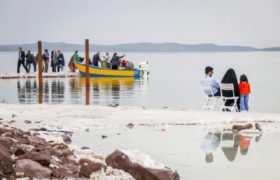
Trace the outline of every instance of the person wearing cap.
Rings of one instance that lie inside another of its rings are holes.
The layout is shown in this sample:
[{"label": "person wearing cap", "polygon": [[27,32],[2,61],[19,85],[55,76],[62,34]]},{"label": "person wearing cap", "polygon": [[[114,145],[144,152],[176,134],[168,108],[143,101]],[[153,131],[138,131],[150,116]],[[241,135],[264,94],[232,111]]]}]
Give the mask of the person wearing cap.
[{"label": "person wearing cap", "polygon": [[[201,80],[201,83],[205,85],[209,85],[212,89],[214,96],[220,96],[220,87],[219,82],[215,80],[212,76],[213,76],[213,68],[209,66],[208,65],[205,69],[205,78],[204,76]],[[211,96],[211,94],[207,94],[210,96]]]}]

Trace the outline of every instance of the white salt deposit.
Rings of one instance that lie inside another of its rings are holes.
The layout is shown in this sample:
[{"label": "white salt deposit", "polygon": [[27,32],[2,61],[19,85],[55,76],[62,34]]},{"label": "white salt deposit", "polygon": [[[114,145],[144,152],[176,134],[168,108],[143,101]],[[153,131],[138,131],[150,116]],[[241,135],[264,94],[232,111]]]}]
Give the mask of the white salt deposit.
[{"label": "white salt deposit", "polygon": [[134,149],[136,150],[120,150],[125,154],[126,154],[133,163],[136,163],[143,166],[148,168],[159,169],[166,169],[166,166],[163,164],[151,158],[152,157],[148,155],[140,152],[141,151]]}]

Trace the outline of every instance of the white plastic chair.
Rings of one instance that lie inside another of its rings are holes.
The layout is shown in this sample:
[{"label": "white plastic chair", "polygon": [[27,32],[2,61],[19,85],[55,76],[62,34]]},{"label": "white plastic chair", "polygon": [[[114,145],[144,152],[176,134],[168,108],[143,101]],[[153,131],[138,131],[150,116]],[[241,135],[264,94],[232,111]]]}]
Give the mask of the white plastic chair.
[{"label": "white plastic chair", "polygon": [[[225,103],[228,100],[233,100],[233,104],[229,106],[226,106],[224,102],[223,104],[222,102],[222,105],[220,109],[221,111],[226,110],[228,110],[232,112],[238,112],[237,101],[239,97],[237,96],[235,96],[234,89],[234,87],[232,83],[228,84],[230,83],[224,84],[226,83],[221,83],[220,86],[221,98]],[[232,97],[227,97],[223,95],[223,93],[224,91],[228,91],[232,93]]]},{"label": "white plastic chair", "polygon": [[217,101],[218,101],[220,97],[218,96],[214,96],[214,94],[211,86],[209,85],[203,84],[201,89],[202,91],[202,96],[204,100],[204,103],[201,109],[202,110],[214,110],[215,106],[216,108]]}]

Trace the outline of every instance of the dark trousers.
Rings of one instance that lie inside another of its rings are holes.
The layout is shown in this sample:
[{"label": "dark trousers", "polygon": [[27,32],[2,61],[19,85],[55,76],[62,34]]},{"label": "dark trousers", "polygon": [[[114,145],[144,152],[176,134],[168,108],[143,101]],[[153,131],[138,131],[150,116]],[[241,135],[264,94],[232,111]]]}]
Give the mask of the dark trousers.
[{"label": "dark trousers", "polygon": [[52,68],[52,72],[56,72],[56,70],[57,66],[55,65],[53,65]]},{"label": "dark trousers", "polygon": [[26,66],[28,70],[29,73],[31,69],[31,64],[33,65],[33,69],[35,73],[36,71],[36,65],[37,67],[36,63],[28,63],[27,64]]},{"label": "dark trousers", "polygon": [[21,65],[23,66],[27,73],[29,72],[24,62],[25,61],[18,60],[17,67],[17,73],[20,73],[20,69]]},{"label": "dark trousers", "polygon": [[116,69],[118,69],[118,65],[112,65],[112,69],[118,70]]}]

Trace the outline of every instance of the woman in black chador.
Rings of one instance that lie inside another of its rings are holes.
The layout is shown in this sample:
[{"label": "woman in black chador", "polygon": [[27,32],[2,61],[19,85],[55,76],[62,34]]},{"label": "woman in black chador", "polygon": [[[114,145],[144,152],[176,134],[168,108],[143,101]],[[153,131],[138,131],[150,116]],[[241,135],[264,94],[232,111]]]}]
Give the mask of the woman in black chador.
[{"label": "woman in black chador", "polygon": [[[240,96],[239,90],[237,77],[235,71],[232,69],[228,69],[223,78],[222,79],[221,83],[232,83],[234,87],[234,90],[235,96]],[[232,92],[228,91],[223,91],[223,95],[226,97],[233,97],[233,96]],[[226,106],[231,106],[234,102],[234,100],[227,100],[225,103]],[[240,99],[238,98],[237,102],[238,110],[240,109],[239,104]]]}]

